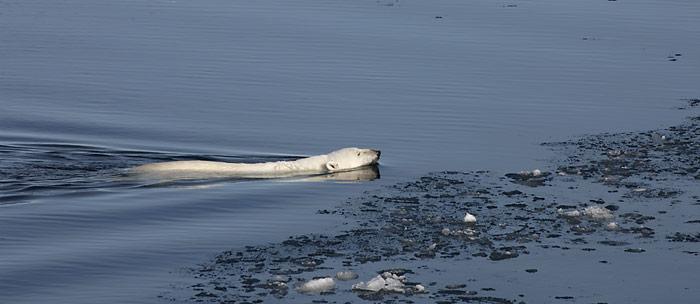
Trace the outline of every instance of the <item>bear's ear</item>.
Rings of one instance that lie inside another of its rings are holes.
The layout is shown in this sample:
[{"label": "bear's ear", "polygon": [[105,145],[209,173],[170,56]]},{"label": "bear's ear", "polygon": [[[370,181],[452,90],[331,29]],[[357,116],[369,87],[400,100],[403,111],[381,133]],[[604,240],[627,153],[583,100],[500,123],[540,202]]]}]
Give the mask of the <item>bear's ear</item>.
[{"label": "bear's ear", "polygon": [[331,171],[335,171],[338,170],[339,166],[340,165],[336,162],[334,161],[330,161],[326,163],[326,166],[327,170]]}]

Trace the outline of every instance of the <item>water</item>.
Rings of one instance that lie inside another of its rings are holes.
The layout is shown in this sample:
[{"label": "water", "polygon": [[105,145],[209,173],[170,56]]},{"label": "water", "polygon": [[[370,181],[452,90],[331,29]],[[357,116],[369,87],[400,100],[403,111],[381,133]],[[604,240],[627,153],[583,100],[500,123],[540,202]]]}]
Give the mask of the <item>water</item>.
[{"label": "water", "polygon": [[[178,272],[229,248],[278,241],[292,234],[323,230],[339,225],[332,217],[315,217],[315,211],[333,206],[364,191],[438,170],[518,170],[541,166],[550,155],[537,144],[589,133],[654,128],[679,121],[685,114],[675,109],[687,98],[700,97],[700,20],[700,2],[684,0],[604,1],[486,1],[374,1],[84,1],[0,1],[0,303],[152,303],[161,292],[185,277]],[[381,179],[364,183],[252,181],[226,181],[154,184],[120,178],[123,169],[152,161],[201,158],[248,161],[272,160],[324,153],[347,145],[382,149]]]}]

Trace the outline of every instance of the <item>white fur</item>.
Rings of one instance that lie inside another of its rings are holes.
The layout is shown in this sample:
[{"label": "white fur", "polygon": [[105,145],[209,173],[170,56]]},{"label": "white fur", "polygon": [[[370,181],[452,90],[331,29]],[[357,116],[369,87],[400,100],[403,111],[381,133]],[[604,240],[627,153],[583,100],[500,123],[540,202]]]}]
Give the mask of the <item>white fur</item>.
[{"label": "white fur", "polygon": [[346,171],[370,165],[376,164],[380,154],[378,150],[354,148],[344,148],[327,154],[309,157],[293,161],[283,161],[259,163],[232,163],[208,161],[176,161],[148,164],[133,168],[132,172],[139,174],[174,175],[190,174],[196,177],[219,176],[230,176],[260,178],[271,177],[285,177],[299,175],[321,174]]}]

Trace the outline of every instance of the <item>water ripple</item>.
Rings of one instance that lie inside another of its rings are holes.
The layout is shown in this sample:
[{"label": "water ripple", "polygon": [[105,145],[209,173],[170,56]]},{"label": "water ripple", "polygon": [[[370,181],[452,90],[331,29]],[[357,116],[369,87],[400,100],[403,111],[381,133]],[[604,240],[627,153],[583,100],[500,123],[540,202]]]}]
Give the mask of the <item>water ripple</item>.
[{"label": "water ripple", "polygon": [[126,188],[148,188],[170,186],[193,186],[213,183],[222,180],[186,181],[150,181],[130,178],[126,169],[143,164],[154,162],[184,160],[199,160],[241,162],[260,162],[295,159],[300,156],[264,155],[200,155],[166,152],[127,150],[122,150],[96,146],[55,143],[5,143],[0,146],[0,204],[8,204],[26,202],[37,198],[49,196],[74,196]]}]

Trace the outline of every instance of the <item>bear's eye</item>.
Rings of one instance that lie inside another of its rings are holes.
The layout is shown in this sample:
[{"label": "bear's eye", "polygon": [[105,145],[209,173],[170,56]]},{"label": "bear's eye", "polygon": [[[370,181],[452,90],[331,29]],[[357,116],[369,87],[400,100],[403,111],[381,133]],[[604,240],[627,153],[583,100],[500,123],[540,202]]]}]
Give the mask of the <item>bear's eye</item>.
[{"label": "bear's eye", "polygon": [[362,154],[359,152],[358,151],[357,156],[360,156]]}]

